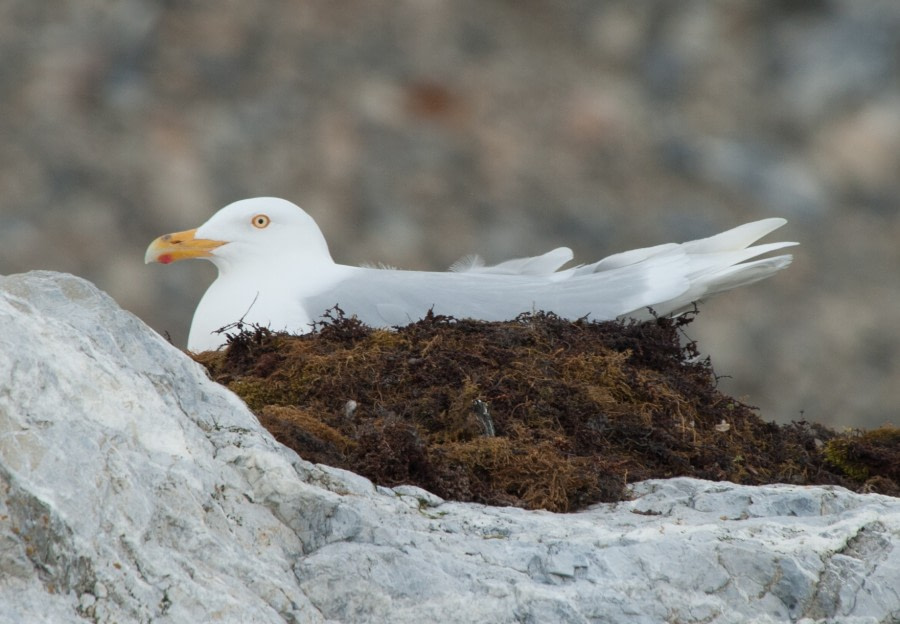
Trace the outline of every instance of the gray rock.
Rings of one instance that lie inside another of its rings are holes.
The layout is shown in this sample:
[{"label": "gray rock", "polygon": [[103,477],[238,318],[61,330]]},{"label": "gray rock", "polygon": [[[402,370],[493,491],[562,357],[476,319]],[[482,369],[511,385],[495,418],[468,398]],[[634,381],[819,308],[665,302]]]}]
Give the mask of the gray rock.
[{"label": "gray rock", "polygon": [[892,622],[900,618],[900,500],[835,488],[785,486],[749,487],[687,479],[649,481],[634,486],[634,500],[568,515],[447,502],[412,486],[386,489],[345,471],[308,463],[275,441],[236,396],[209,380],[202,369],[87,281],[61,274],[37,272],[0,279],[0,622],[498,622]]}]

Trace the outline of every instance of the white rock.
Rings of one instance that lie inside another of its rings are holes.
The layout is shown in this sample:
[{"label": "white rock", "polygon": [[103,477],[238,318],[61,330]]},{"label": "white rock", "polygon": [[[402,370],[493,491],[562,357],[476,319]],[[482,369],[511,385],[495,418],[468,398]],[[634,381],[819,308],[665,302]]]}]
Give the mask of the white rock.
[{"label": "white rock", "polygon": [[310,464],[274,441],[238,398],[206,377],[204,370],[87,282],[67,275],[39,272],[0,278],[0,623],[43,622],[521,622],[888,622],[900,620],[900,499],[854,494],[839,488],[783,486],[749,487],[687,479],[643,482],[634,487],[635,500],[568,515],[447,502],[415,487],[382,488],[346,471]]}]

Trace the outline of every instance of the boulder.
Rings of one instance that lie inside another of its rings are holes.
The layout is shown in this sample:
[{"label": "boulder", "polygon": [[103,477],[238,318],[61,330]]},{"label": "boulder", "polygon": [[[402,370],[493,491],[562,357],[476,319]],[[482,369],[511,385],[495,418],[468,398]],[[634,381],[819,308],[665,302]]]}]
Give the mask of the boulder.
[{"label": "boulder", "polygon": [[900,619],[900,499],[830,487],[746,486],[684,478],[640,482],[632,487],[632,500],[567,514],[448,502],[413,486],[382,488],[350,472],[309,463],[275,441],[237,397],[208,378],[205,370],[88,282],[69,275],[37,271],[0,279],[0,622],[415,622],[888,622]]}]

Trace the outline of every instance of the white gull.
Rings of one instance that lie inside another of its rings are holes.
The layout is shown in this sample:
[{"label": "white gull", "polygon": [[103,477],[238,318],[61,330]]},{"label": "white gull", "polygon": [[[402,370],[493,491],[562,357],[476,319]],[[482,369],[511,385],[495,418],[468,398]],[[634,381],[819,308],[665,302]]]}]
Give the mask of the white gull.
[{"label": "white gull", "polygon": [[144,261],[165,263],[200,257],[215,263],[219,275],[203,296],[194,314],[187,346],[192,351],[214,350],[225,344],[225,335],[216,331],[239,320],[297,334],[308,332],[312,323],[335,305],[373,327],[397,326],[420,319],[431,309],[437,314],[491,321],[512,319],[522,312],[542,310],[573,319],[606,320],[629,316],[646,317],[648,307],[661,316],[675,314],[714,294],[763,279],[790,264],[792,256],[756,257],[797,243],[779,242],[752,246],[754,242],[786,223],[782,218],[770,218],[742,225],[714,236],[680,244],[670,243],[615,254],[596,262],[562,269],[573,257],[571,249],[560,247],[540,256],[512,260],[487,267],[475,256],[465,258],[443,273],[341,265],[334,262],[322,232],[312,218],[299,207],[283,199],[263,197],[238,201],[221,209],[199,228],[158,237],[148,247]]}]

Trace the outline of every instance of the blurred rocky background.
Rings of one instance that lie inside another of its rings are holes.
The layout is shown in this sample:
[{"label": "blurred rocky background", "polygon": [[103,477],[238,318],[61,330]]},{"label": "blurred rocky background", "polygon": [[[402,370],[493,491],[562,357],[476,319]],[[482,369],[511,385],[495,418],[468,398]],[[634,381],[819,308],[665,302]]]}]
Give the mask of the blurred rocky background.
[{"label": "blurred rocky background", "polygon": [[71,272],[90,279],[176,344],[183,345],[195,304],[216,273],[207,262],[143,266],[144,247],[159,234],[198,225],[220,207],[236,199],[268,194],[295,200],[317,219],[341,263],[384,262],[408,268],[442,269],[461,256],[476,251],[492,262],[568,244],[584,262],[632,247],[702,237],[750,220],[782,215],[791,221],[770,240],[800,240],[793,267],[772,279],[708,302],[688,331],[711,356],[725,390],[760,407],[763,418],[870,427],[900,419],[900,3],[895,0],[667,1],[406,0],[307,1],[3,0],[0,17],[0,274],[40,268]]}]

